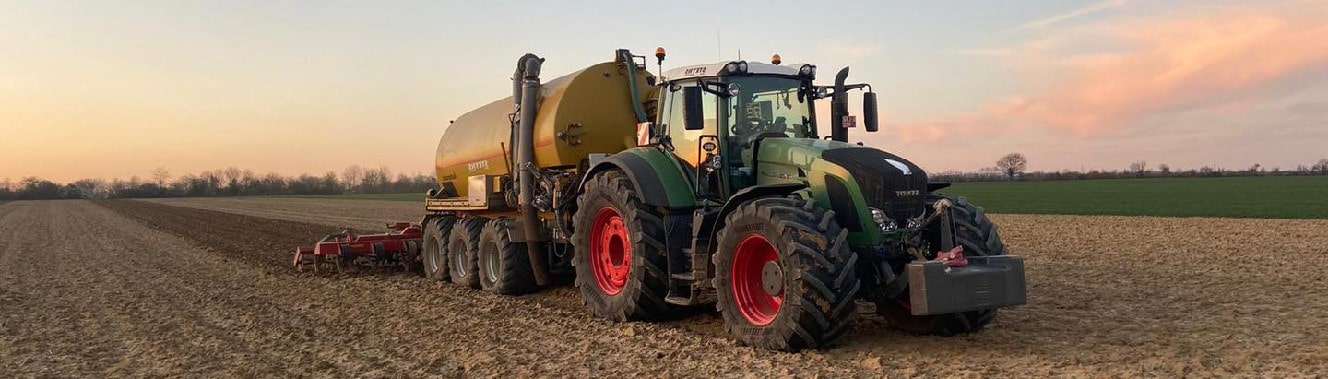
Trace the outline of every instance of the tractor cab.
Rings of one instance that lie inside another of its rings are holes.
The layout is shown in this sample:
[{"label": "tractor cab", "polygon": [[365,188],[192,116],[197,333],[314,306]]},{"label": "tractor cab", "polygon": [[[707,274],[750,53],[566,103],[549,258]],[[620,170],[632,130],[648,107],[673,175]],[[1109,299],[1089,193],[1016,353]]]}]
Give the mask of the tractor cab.
[{"label": "tractor cab", "polygon": [[[760,183],[756,170],[760,142],[773,138],[819,139],[814,100],[866,85],[849,86],[821,87],[814,85],[816,65],[781,65],[777,57],[770,63],[735,61],[679,67],[663,73],[660,86],[659,119],[654,132],[654,141],[668,148],[696,174],[697,192],[707,198],[722,200],[740,190]],[[874,96],[868,96],[871,118],[874,124],[875,105]],[[875,131],[875,125],[869,125],[867,129]]]}]

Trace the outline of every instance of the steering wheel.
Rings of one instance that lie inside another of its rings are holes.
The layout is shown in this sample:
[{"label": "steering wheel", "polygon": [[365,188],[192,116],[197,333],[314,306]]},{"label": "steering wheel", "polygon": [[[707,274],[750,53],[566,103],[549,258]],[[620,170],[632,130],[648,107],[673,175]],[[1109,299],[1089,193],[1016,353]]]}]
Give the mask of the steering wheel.
[{"label": "steering wheel", "polygon": [[759,119],[751,119],[747,122],[734,123],[730,129],[730,134],[736,136],[745,136],[757,134],[766,129],[763,121]]}]

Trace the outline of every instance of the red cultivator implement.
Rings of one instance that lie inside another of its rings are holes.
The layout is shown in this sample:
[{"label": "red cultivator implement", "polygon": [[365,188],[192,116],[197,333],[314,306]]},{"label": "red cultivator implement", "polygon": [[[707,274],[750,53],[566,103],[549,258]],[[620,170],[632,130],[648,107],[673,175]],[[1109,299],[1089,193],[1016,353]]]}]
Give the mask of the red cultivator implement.
[{"label": "red cultivator implement", "polygon": [[379,267],[400,266],[409,270],[419,256],[422,233],[422,228],[407,222],[388,223],[388,233],[359,235],[348,229],[340,233],[326,236],[314,245],[297,247],[294,253],[293,264],[301,271],[310,266],[315,273],[324,270],[341,272],[353,266],[364,266]]}]

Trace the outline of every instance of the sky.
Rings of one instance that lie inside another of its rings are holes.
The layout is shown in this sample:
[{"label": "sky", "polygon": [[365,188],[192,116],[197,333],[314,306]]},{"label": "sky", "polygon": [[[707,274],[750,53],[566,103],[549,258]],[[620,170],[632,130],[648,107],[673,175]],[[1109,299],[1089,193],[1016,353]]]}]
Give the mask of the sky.
[{"label": "sky", "polygon": [[510,76],[517,57],[529,51],[547,58],[543,73],[550,78],[611,59],[617,47],[648,55],[657,45],[670,51],[664,68],[734,59],[763,60],[777,52],[785,62],[817,63],[824,83],[838,67],[851,66],[850,81],[871,83],[879,98],[883,126],[877,134],[854,129],[849,138],[905,156],[930,171],[977,171],[1010,151],[1026,154],[1030,170],[1118,170],[1139,159],[1180,169],[1204,166],[1244,169],[1256,163],[1287,170],[1328,156],[1328,0],[1206,1],[739,1],[710,2],[550,1],[24,1],[0,0],[0,180],[36,176],[57,181],[143,177],[160,167],[178,175],[229,167],[284,174],[339,172],[348,165],[387,166],[397,172],[431,172],[435,148],[449,119],[510,94]]}]

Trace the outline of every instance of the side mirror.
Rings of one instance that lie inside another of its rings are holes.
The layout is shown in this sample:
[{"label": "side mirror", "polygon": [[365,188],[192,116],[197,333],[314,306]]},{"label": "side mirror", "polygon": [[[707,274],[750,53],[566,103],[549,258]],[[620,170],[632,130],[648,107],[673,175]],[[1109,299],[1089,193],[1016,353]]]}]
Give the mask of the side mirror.
[{"label": "side mirror", "polygon": [[685,130],[700,130],[704,128],[702,90],[701,86],[692,86],[683,88],[684,104],[684,126]]},{"label": "side mirror", "polygon": [[878,113],[877,98],[875,92],[867,92],[863,94],[863,108],[864,126],[867,132],[875,132],[879,130],[878,119]]}]

